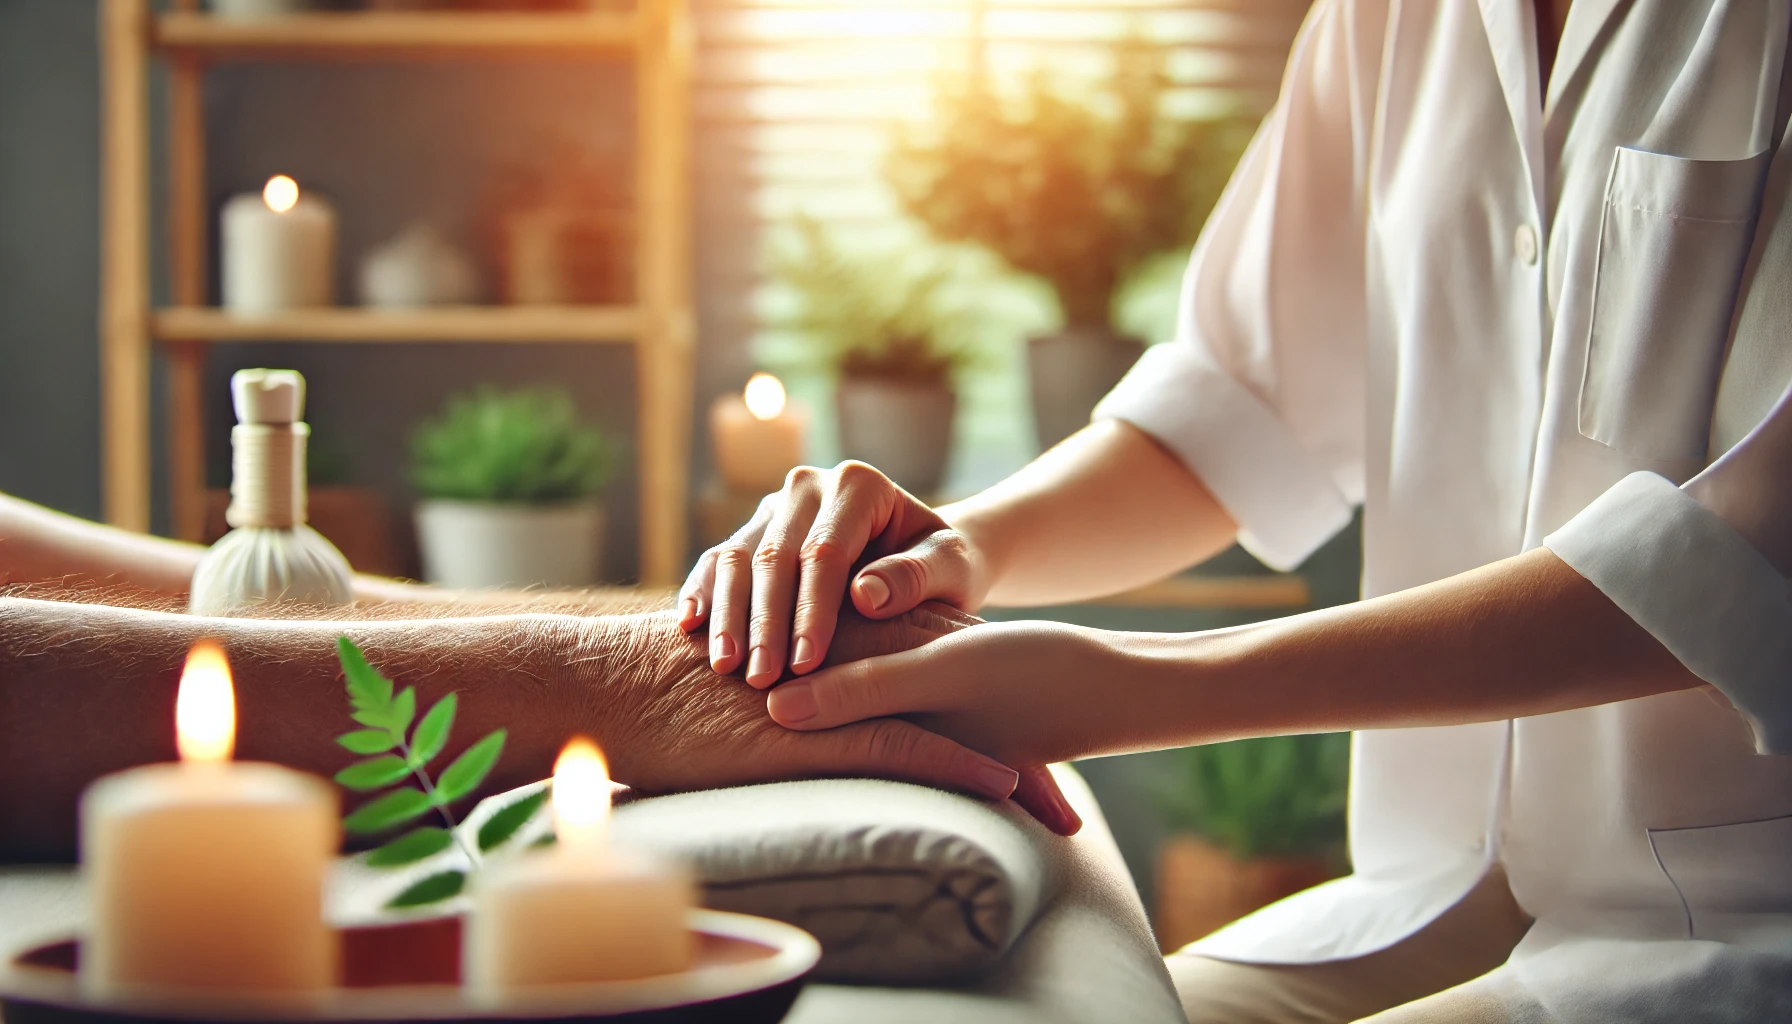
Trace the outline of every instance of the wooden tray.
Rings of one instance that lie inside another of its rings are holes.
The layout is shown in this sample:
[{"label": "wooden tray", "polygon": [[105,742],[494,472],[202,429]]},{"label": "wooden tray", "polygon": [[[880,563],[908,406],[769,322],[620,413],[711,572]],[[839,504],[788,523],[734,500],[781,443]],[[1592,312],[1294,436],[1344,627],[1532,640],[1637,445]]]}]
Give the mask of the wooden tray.
[{"label": "wooden tray", "polygon": [[632,981],[556,987],[499,1007],[473,1001],[460,989],[460,918],[454,917],[344,928],[341,933],[345,970],[343,987],[303,1006],[254,1004],[224,999],[96,999],[82,992],[77,982],[78,941],[72,939],[22,950],[0,968],[0,1017],[8,1024],[186,1024],[259,1024],[270,1021],[334,1024],[438,1024],[449,1021],[603,1021],[615,1024],[706,1024],[710,1022],[774,1024],[786,1015],[819,957],[819,945],[807,932],[776,921],[741,914],[693,910],[689,925],[698,942],[697,962],[688,972]]}]

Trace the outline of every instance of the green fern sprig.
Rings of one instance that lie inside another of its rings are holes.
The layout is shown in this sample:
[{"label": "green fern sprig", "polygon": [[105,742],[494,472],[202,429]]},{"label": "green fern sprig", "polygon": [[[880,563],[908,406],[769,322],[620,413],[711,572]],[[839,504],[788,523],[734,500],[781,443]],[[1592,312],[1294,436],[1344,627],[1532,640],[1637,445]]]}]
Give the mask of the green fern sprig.
[{"label": "green fern sprig", "polygon": [[[434,810],[444,825],[418,825],[367,854],[366,864],[376,867],[398,867],[416,863],[460,844],[474,870],[481,864],[481,857],[509,839],[541,807],[546,791],[530,795],[499,810],[478,830],[476,852],[457,836],[452,804],[472,794],[491,773],[502,752],[508,731],[501,728],[481,738],[432,778],[428,766],[445,750],[458,707],[458,695],[451,693],[438,700],[416,721],[416,692],[412,686],[396,692],[393,682],[374,669],[351,639],[340,636],[337,645],[354,721],[365,727],[336,737],[342,747],[365,758],[335,774],[335,782],[356,793],[385,792],[359,805],[343,819],[344,831],[357,835],[377,834],[419,820]],[[454,868],[426,876],[406,888],[386,904],[393,908],[418,907],[453,897],[463,891],[469,871]]]}]

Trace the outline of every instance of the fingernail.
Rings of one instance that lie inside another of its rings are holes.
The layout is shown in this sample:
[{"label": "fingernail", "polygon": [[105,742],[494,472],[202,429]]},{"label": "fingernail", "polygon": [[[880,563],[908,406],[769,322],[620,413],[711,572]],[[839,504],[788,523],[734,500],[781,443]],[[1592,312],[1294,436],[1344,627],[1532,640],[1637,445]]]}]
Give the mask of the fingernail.
[{"label": "fingernail", "polygon": [[735,644],[727,633],[717,633],[711,639],[711,660],[712,666],[718,666],[735,655]]},{"label": "fingernail", "polygon": [[1053,830],[1059,834],[1067,836],[1076,834],[1082,826],[1082,820],[1063,794],[1059,793],[1055,801],[1060,817],[1059,827]]},{"label": "fingernail", "polygon": [[754,647],[750,653],[747,672],[748,679],[763,678],[768,676],[775,677],[779,671],[766,647]]},{"label": "fingernail", "polygon": [[795,643],[792,664],[793,669],[806,669],[814,659],[815,647],[811,640],[807,637],[799,637]]},{"label": "fingernail", "polygon": [[886,582],[874,575],[866,575],[860,577],[854,587],[867,610],[878,610],[889,600],[890,590]]},{"label": "fingernail", "polygon": [[811,685],[804,683],[787,683],[772,692],[768,700],[768,711],[775,720],[788,725],[800,724],[814,718],[819,710]]},{"label": "fingernail", "polygon": [[682,602],[680,619],[681,625],[687,628],[693,624],[698,614],[699,605],[695,597],[689,597]]},{"label": "fingernail", "polygon": [[1020,777],[1016,771],[997,762],[981,758],[973,758],[969,768],[971,788],[975,791],[996,800],[1006,799],[1015,792]]}]

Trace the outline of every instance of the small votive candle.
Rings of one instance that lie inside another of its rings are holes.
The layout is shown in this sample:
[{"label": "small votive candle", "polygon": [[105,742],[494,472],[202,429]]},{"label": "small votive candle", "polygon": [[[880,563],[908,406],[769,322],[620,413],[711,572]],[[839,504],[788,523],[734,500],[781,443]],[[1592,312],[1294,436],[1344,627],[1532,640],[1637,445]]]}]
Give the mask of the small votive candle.
[{"label": "small votive candle", "polygon": [[236,194],[224,206],[221,219],[221,271],[224,308],[235,313],[252,315],[301,308],[327,306],[334,304],[334,260],[337,230],[335,210],[325,199],[300,190],[294,179],[279,174],[268,181],[261,194]]},{"label": "small votive candle", "polygon": [[92,928],[82,945],[79,973],[82,988],[95,996],[158,994],[304,997],[319,996],[337,984],[339,954],[334,934],[323,921],[323,892],[326,875],[339,844],[336,796],[324,780],[272,764],[232,763],[236,715],[228,665],[219,647],[203,641],[189,653],[175,704],[180,763],[145,766],[106,776],[87,788],[81,803],[82,868],[92,897]]},{"label": "small votive candle", "polygon": [[607,837],[611,787],[601,755],[590,741],[579,737],[566,746],[555,766],[552,796],[557,841],[551,848],[492,863],[475,874],[465,926],[463,979],[474,997],[488,1004],[555,990],[555,986],[642,978],[685,971],[693,961],[696,947],[686,919],[694,904],[695,888],[686,871],[612,846]]},{"label": "small votive candle", "polygon": [[723,480],[733,491],[760,494],[780,490],[789,471],[805,461],[805,437],[808,425],[806,411],[788,400],[782,383],[770,374],[758,373],[749,380],[742,394],[721,396],[712,406],[710,420],[716,461]]}]

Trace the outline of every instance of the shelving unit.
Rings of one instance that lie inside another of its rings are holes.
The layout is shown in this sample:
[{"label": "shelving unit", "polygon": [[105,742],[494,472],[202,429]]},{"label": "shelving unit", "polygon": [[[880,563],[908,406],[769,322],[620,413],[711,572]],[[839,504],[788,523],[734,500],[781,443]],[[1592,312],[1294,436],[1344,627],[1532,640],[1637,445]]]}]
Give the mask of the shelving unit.
[{"label": "shelving unit", "polygon": [[[175,536],[197,541],[203,533],[205,509],[203,390],[206,353],[211,344],[267,340],[348,344],[364,342],[568,342],[632,344],[636,355],[640,489],[640,579],[645,586],[668,586],[680,580],[686,560],[694,338],[689,261],[688,121],[691,39],[685,0],[638,0],[637,10],[551,13],[316,13],[253,21],[219,20],[199,10],[197,0],[176,0],[171,10],[153,12],[148,0],[104,0],[101,15],[104,121],[101,330],[104,501],[108,522],[144,532],[150,524],[151,464],[149,393],[152,351],[159,349],[167,363],[168,471]],[[417,60],[570,55],[633,60],[635,67],[637,236],[635,305],[588,307],[488,306],[392,312],[340,307],[245,319],[205,305],[208,261],[202,76],[210,64],[247,61]],[[167,219],[170,308],[151,309],[149,238],[149,60],[154,54],[168,61]]]}]

